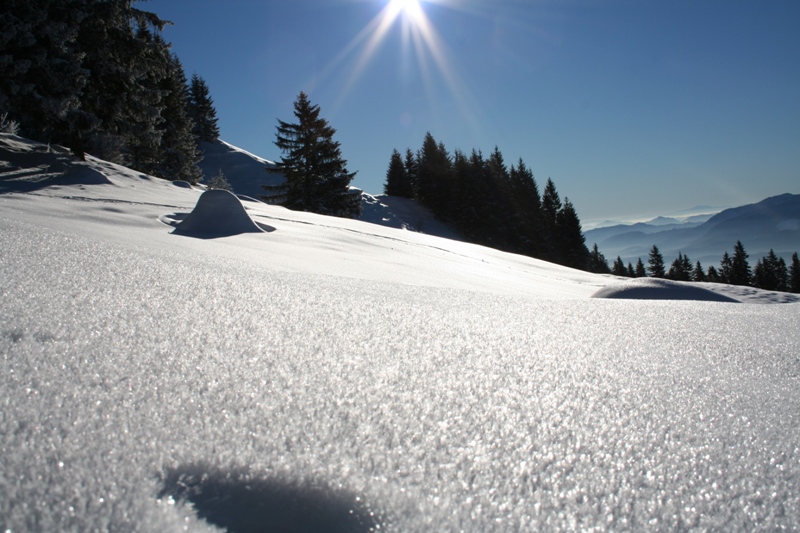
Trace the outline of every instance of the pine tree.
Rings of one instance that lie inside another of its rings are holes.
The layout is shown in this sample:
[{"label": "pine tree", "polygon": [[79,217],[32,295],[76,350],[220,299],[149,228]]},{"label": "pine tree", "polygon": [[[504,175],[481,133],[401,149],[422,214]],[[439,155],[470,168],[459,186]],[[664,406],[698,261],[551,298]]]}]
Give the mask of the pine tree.
[{"label": "pine tree", "polygon": [[647,269],[650,276],[657,278],[665,278],[665,266],[663,257],[656,245],[653,245],[649,253],[648,265]]},{"label": "pine tree", "polygon": [[730,284],[732,277],[732,269],[733,267],[731,258],[727,251],[723,253],[723,257],[720,264],[720,268],[718,274],[718,278],[720,283]]},{"label": "pine tree", "polygon": [[451,213],[450,193],[452,188],[452,162],[444,144],[435,140],[431,133],[427,132],[417,158],[417,178],[416,199],[431,210],[440,220],[449,221]]},{"label": "pine tree", "polygon": [[595,243],[589,253],[589,271],[596,273],[606,274],[611,272],[605,256],[600,252],[596,243]]},{"label": "pine tree", "polygon": [[623,261],[619,255],[613,263],[612,270],[612,274],[619,276],[627,276],[627,271]]},{"label": "pine tree", "polygon": [[631,262],[629,260],[627,267],[627,276],[631,278],[635,278],[636,277],[635,270]]},{"label": "pine tree", "polygon": [[753,285],[761,289],[779,291],[785,291],[788,287],[788,271],[784,260],[776,255],[774,250],[770,249],[769,253],[763,258],[758,260],[753,272]]},{"label": "pine tree", "polygon": [[680,281],[691,281],[692,266],[688,256],[684,256],[680,251],[678,257],[674,260],[666,277],[673,280]]},{"label": "pine tree", "polygon": [[635,269],[635,277],[639,278],[646,277],[647,273],[643,262],[641,258],[637,258],[637,263]]},{"label": "pine tree", "polygon": [[703,282],[707,280],[705,273],[701,264],[699,260],[695,264],[694,270],[692,272],[692,280],[696,282]]},{"label": "pine tree", "polygon": [[161,138],[158,150],[158,162],[155,167],[155,174],[170,180],[184,180],[196,185],[204,176],[197,165],[202,158],[198,149],[196,140],[192,132],[193,123],[187,114],[187,94],[185,73],[177,56],[170,52],[167,45],[158,37],[163,44],[164,59],[167,63],[166,74],[160,85],[164,95],[162,102],[164,106],[161,115],[162,120],[158,127],[161,132]]},{"label": "pine tree", "polygon": [[721,277],[717,269],[713,265],[708,267],[706,278],[706,281],[716,283],[721,283]]},{"label": "pine tree", "polygon": [[214,142],[218,140],[220,134],[213,100],[210,95],[210,91],[204,79],[194,72],[190,82],[187,95],[187,111],[190,118],[193,122],[193,128],[192,132],[199,141],[210,142]]},{"label": "pine tree", "polygon": [[400,152],[395,149],[392,153],[384,187],[384,194],[391,196],[404,196],[405,188],[408,179],[404,163]]},{"label": "pine tree", "polygon": [[734,285],[750,285],[752,281],[752,272],[747,260],[748,256],[740,240],[736,244],[734,247],[734,254],[732,259],[730,279],[729,282]]},{"label": "pine tree", "polygon": [[207,187],[209,190],[216,189],[220,189],[230,191],[232,191],[232,187],[221,169],[219,169],[217,175],[207,182]]},{"label": "pine tree", "polygon": [[[17,124],[18,132],[26,137],[44,142],[68,143],[71,129],[77,127],[83,115],[80,110],[82,96],[88,73],[81,67],[85,55],[78,42],[78,29],[89,13],[85,0],[29,0],[24,1],[8,1],[0,3],[0,106],[0,112],[6,114],[6,119]],[[83,158],[83,150],[75,150],[78,156]]]},{"label": "pine tree", "polygon": [[541,231],[543,238],[543,255],[545,259],[555,262],[562,262],[557,249],[557,238],[556,231],[558,214],[562,207],[560,198],[552,179],[548,177],[542,197],[542,207],[541,211],[542,219]]},{"label": "pine tree", "polygon": [[99,154],[99,148],[106,145],[118,146],[120,157],[114,161],[130,165],[137,169],[150,167],[154,162],[161,139],[160,123],[164,95],[158,84],[167,76],[168,64],[158,59],[163,44],[152,38],[152,30],[160,32],[167,23],[154,14],[134,8],[132,2],[121,0],[106,1],[86,0],[88,14],[81,22],[77,42],[84,54],[83,68],[90,73],[81,100],[81,110],[84,114],[80,125],[73,130],[72,149],[77,152],[85,144],[93,154],[108,158],[107,154]]},{"label": "pine tree", "polygon": [[582,270],[587,270],[589,253],[586,247],[580,221],[572,203],[566,197],[564,203],[558,214],[557,221],[557,228],[556,233],[560,250],[558,255],[562,258],[560,264]]},{"label": "pine tree", "polygon": [[796,251],[792,256],[792,261],[789,270],[788,290],[793,293],[800,293],[800,259]]},{"label": "pine tree", "polygon": [[405,192],[404,197],[411,198],[415,198],[417,194],[418,172],[418,162],[414,153],[410,148],[407,148],[404,161],[405,172],[408,182],[408,190],[403,192]]},{"label": "pine tree", "polygon": [[320,118],[320,106],[311,104],[306,94],[301,92],[294,104],[296,123],[290,123],[279,120],[276,144],[283,154],[276,170],[285,176],[285,184],[275,187],[263,186],[270,193],[264,196],[265,200],[279,203],[291,209],[309,211],[327,215],[355,218],[360,214],[360,195],[350,190],[349,185],[355,174],[347,172],[346,161],[341,157],[340,144],[332,139],[336,131],[325,119]]}]

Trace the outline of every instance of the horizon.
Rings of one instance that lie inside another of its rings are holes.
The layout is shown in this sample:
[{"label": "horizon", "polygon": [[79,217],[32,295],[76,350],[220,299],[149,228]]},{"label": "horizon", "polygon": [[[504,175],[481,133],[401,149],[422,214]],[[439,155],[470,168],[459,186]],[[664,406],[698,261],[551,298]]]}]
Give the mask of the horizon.
[{"label": "horizon", "polygon": [[216,107],[222,139],[266,159],[277,160],[281,155],[274,145],[276,120],[292,120],[293,101],[304,90],[336,131],[349,171],[359,171],[352,184],[371,194],[381,194],[392,150],[418,149],[427,130],[450,150],[491,152],[497,145],[509,166],[522,158],[541,186],[551,177],[562,197],[569,197],[587,227],[603,220],[648,219],[701,204],[733,206],[753,203],[781,193],[799,193],[800,173],[800,35],[794,30],[800,18],[800,4],[776,1],[769,4],[710,2],[697,5],[687,1],[640,4],[620,0],[602,4],[471,0],[386,1],[382,0],[307,0],[259,2],[236,0],[227,3],[160,0],[142,6],[175,24],[163,31],[189,76],[195,72],[207,81]]}]

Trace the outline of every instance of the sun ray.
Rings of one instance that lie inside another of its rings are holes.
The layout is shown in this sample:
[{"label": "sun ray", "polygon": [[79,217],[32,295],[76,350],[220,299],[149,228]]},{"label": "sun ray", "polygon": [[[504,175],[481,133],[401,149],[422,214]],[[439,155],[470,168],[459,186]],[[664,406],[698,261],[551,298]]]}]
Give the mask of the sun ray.
[{"label": "sun ray", "polygon": [[437,97],[437,75],[444,85],[462,114],[474,128],[478,127],[475,111],[478,107],[470,104],[469,91],[453,66],[446,45],[425,11],[424,4],[428,3],[467,12],[485,0],[379,0],[386,2],[377,14],[319,74],[312,86],[319,84],[334,72],[350,57],[356,56],[352,67],[348,69],[345,80],[333,105],[333,112],[342,105],[387,38],[391,30],[399,25],[401,44],[401,67],[406,74],[414,63],[417,67],[432,111],[436,113]]}]

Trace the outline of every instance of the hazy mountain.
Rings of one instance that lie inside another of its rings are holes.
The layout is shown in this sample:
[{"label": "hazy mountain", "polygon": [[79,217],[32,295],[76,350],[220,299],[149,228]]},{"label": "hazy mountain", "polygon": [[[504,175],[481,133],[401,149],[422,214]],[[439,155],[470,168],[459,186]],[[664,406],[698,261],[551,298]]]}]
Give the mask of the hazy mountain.
[{"label": "hazy mountain", "polygon": [[788,260],[792,252],[800,250],[800,195],[784,194],[779,196],[768,198],[758,203],[727,209],[700,223],[703,217],[694,217],[684,223],[658,225],[646,223],[599,228],[585,232],[587,244],[596,244],[609,261],[619,255],[625,262],[634,262],[640,257],[645,260],[649,250],[654,244],[658,246],[667,261],[671,261],[680,251],[694,260],[699,260],[707,266],[717,264],[725,251],[731,251],[737,240],[741,240],[750,256],[752,264],[771,249]]}]

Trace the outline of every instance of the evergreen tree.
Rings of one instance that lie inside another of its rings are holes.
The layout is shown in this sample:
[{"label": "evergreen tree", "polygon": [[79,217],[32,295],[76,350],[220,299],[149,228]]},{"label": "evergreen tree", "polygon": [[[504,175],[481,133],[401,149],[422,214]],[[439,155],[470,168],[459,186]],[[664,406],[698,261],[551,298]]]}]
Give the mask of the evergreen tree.
[{"label": "evergreen tree", "polygon": [[705,273],[701,264],[699,260],[695,264],[694,270],[692,272],[692,280],[696,282],[702,282],[707,281]]},{"label": "evergreen tree", "polygon": [[752,272],[749,264],[747,260],[748,256],[740,240],[736,244],[734,247],[734,254],[732,259],[730,280],[729,283],[736,285],[750,285],[752,281]]},{"label": "evergreen tree", "polygon": [[278,186],[263,186],[270,193],[264,196],[265,200],[279,203],[291,209],[308,211],[329,215],[354,218],[360,214],[360,194],[351,191],[348,186],[356,173],[349,173],[346,168],[346,161],[341,157],[340,144],[332,139],[336,131],[325,119],[320,118],[320,107],[311,104],[306,94],[301,92],[294,104],[296,123],[290,123],[279,120],[276,144],[283,155],[275,170],[285,176],[285,184]]},{"label": "evergreen tree", "polygon": [[[509,175],[511,182],[513,198],[515,202],[515,209],[517,217],[516,223],[520,237],[520,252],[532,256],[540,256],[542,247],[541,228],[541,198],[538,187],[532,172],[520,157],[517,165],[511,167]],[[594,267],[590,265],[597,259],[590,258],[589,270],[591,271],[595,268],[604,268],[597,262]],[[605,264],[606,271],[609,265]]]},{"label": "evergreen tree", "polygon": [[0,104],[0,111],[6,115],[7,120],[15,122],[21,135],[44,142],[67,142],[72,128],[77,126],[81,119],[80,104],[88,73],[81,67],[85,55],[78,43],[78,30],[82,21],[89,15],[85,0],[28,0],[24,1],[5,1],[0,4]]},{"label": "evergreen tree", "polygon": [[673,280],[680,281],[691,281],[692,266],[688,256],[684,256],[680,251],[678,257],[674,260],[666,277]]},{"label": "evergreen tree", "polygon": [[187,96],[187,106],[188,114],[193,123],[193,134],[199,141],[214,142],[218,140],[220,134],[213,99],[211,98],[209,89],[204,79],[194,72],[189,86]]},{"label": "evergreen tree", "polygon": [[542,197],[542,207],[541,212],[542,218],[541,231],[543,238],[543,255],[545,259],[555,262],[562,262],[557,249],[557,238],[556,231],[558,214],[562,207],[560,198],[552,179],[548,177]]},{"label": "evergreen tree", "polygon": [[638,258],[637,263],[635,269],[635,277],[639,278],[648,276],[643,262],[641,258]]},{"label": "evergreen tree", "polygon": [[100,148],[109,144],[119,146],[120,157],[114,161],[138,168],[150,168],[155,162],[162,132],[157,128],[162,121],[163,93],[159,85],[167,74],[168,64],[160,59],[163,44],[153,39],[152,30],[160,32],[167,23],[154,14],[134,8],[132,2],[124,0],[86,0],[88,14],[80,24],[77,41],[84,54],[83,68],[90,73],[81,100],[81,110],[84,114],[79,126],[72,130],[71,146],[75,152],[80,152],[83,146],[96,155],[109,158],[107,154],[98,153]]},{"label": "evergreen tree", "polygon": [[767,290],[784,291],[788,289],[788,271],[784,260],[778,257],[771,248],[769,252],[764,258],[759,259],[753,272],[753,283],[756,287]]},{"label": "evergreen tree", "polygon": [[595,242],[589,254],[589,271],[596,273],[606,274],[611,272],[605,256],[600,252],[596,243]]},{"label": "evergreen tree", "polygon": [[723,257],[720,264],[720,268],[718,274],[718,278],[720,283],[730,284],[732,277],[732,268],[733,270],[732,260],[727,251],[723,253]]},{"label": "evergreen tree", "polygon": [[717,283],[721,283],[721,277],[718,271],[713,266],[709,266],[706,277],[706,281],[711,282]]},{"label": "evergreen tree", "polygon": [[635,278],[636,276],[635,270],[631,262],[628,262],[627,269],[627,276],[631,278]]},{"label": "evergreen tree", "polygon": [[657,278],[665,278],[665,266],[663,257],[656,245],[653,245],[649,253],[648,265],[647,269],[650,276]]},{"label": "evergreen tree", "polygon": [[386,181],[384,185],[384,194],[391,196],[403,196],[404,186],[408,180],[404,163],[400,152],[395,149],[392,154],[387,172]]},{"label": "evergreen tree", "polygon": [[569,199],[565,198],[564,204],[558,214],[557,223],[557,236],[560,250],[559,253],[561,260],[560,264],[574,268],[583,270],[587,270],[589,253],[586,247],[581,225],[577,213]]},{"label": "evergreen tree", "polygon": [[185,73],[177,56],[170,52],[166,44],[158,36],[157,38],[163,45],[163,53],[167,66],[166,74],[160,85],[163,95],[163,109],[161,115],[162,120],[157,129],[162,132],[158,152],[158,162],[153,173],[158,176],[171,180],[184,180],[196,185],[204,176],[197,165],[202,158],[198,149],[196,140],[192,132],[193,123],[187,114],[187,94]]},{"label": "evergreen tree", "polygon": [[612,274],[619,276],[627,276],[627,270],[620,256],[617,257],[613,264],[612,269]]},{"label": "evergreen tree", "polygon": [[440,220],[449,221],[451,205],[449,193],[452,185],[452,161],[443,143],[437,143],[429,131],[425,136],[422,147],[417,158],[417,179],[416,198],[433,212]]},{"label": "evergreen tree", "polygon": [[800,259],[796,251],[792,256],[792,261],[789,270],[788,290],[793,293],[800,293]]},{"label": "evergreen tree", "polygon": [[220,189],[230,191],[232,191],[232,187],[221,169],[219,169],[218,174],[210,180],[208,181],[207,186],[208,190],[216,189]]},{"label": "evergreen tree", "polygon": [[415,198],[417,195],[418,171],[418,162],[414,153],[409,147],[406,151],[404,162],[405,171],[408,182],[408,188],[403,196],[409,198]]}]

